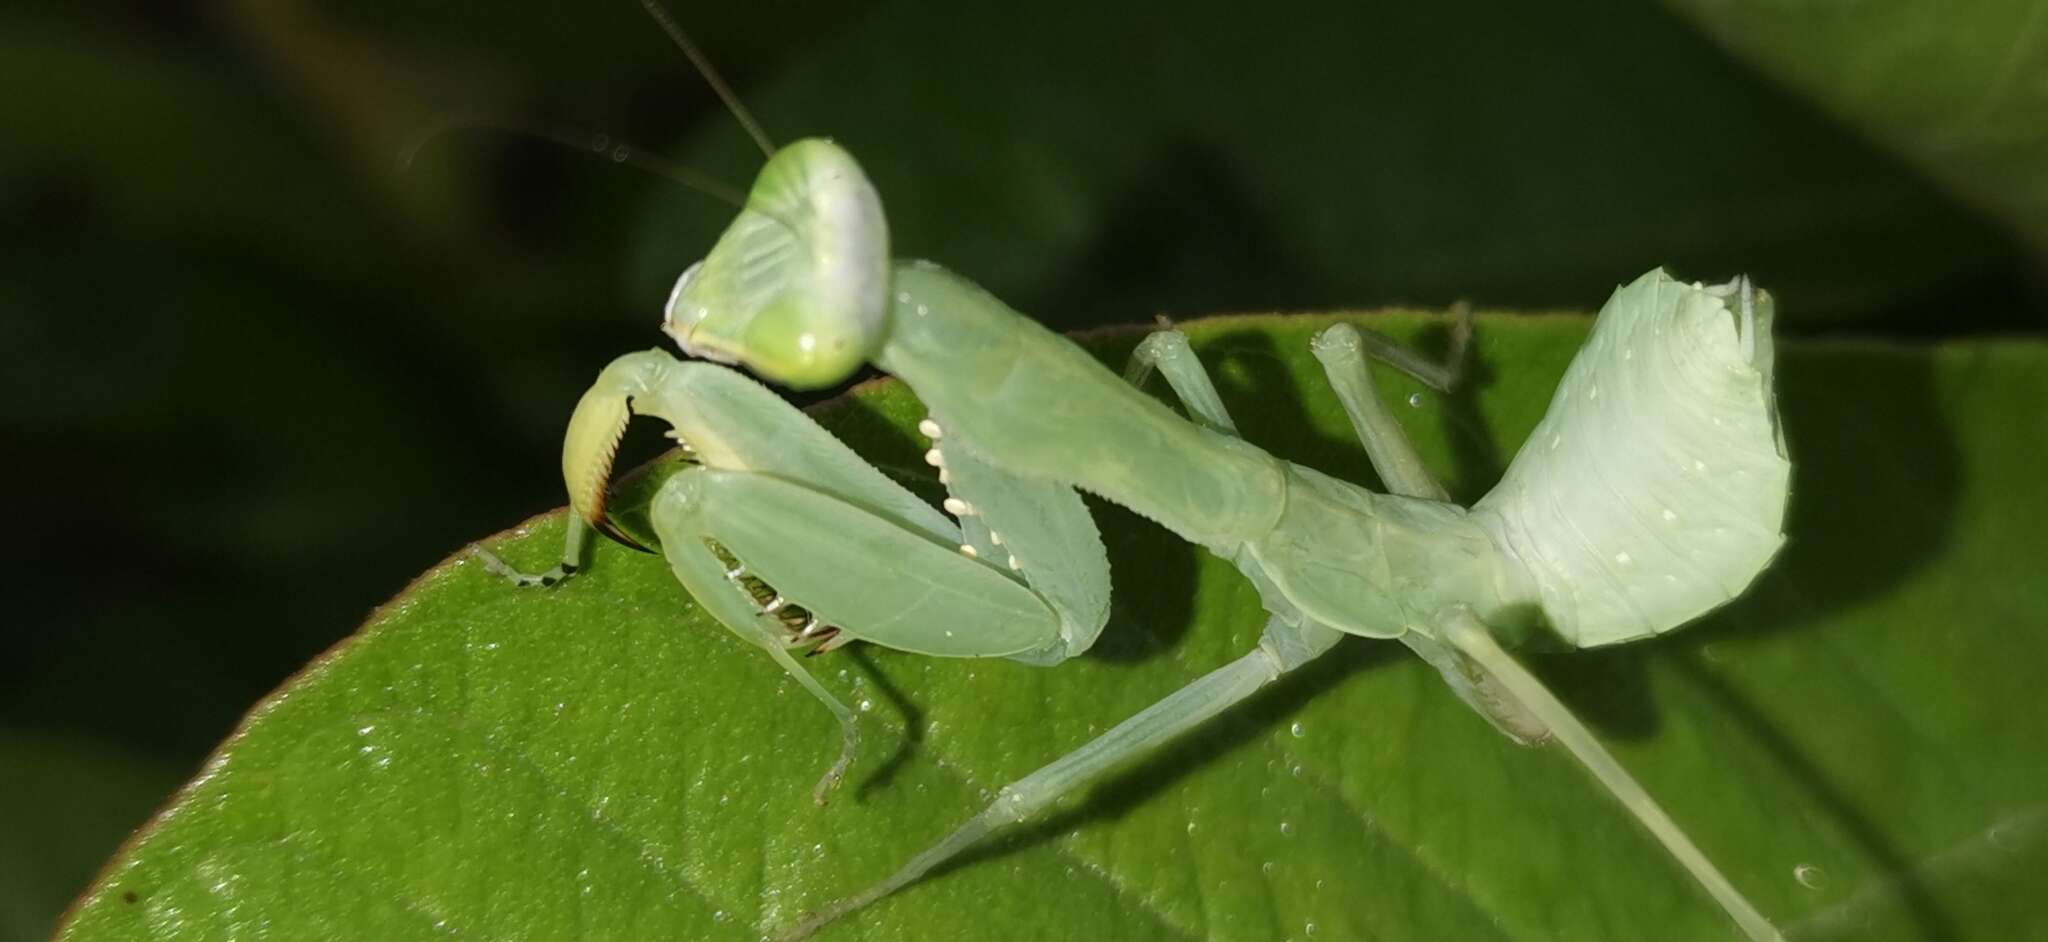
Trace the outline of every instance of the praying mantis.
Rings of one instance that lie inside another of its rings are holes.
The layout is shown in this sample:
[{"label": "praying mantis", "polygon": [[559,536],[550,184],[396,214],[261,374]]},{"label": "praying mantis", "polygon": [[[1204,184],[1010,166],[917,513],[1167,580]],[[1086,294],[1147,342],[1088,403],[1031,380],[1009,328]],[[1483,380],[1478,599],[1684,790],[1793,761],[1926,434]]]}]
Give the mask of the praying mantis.
[{"label": "praying mantis", "polygon": [[[666,306],[663,328],[695,361],[652,350],[615,359],[575,407],[561,463],[574,513],[559,567],[530,576],[486,560],[523,584],[554,584],[574,573],[593,528],[610,532],[604,502],[615,449],[632,415],[662,418],[695,461],[659,487],[649,515],[674,576],[722,624],[766,652],[840,720],[843,749],[813,791],[820,803],[857,755],[857,717],[805,672],[792,650],[826,650],[856,639],[935,657],[1003,657],[1050,665],[1086,651],[1107,622],[1110,581],[1104,549],[1077,488],[1130,508],[1238,566],[1270,614],[1256,648],[999,792],[987,808],[882,881],[819,911],[780,937],[794,940],[906,886],[979,841],[1227,709],[1350,636],[1401,641],[1438,670],[1458,696],[1518,742],[1560,741],[1670,850],[1751,938],[1777,938],[1771,926],[1564,707],[1502,649],[1544,633],[1577,647],[1622,643],[1669,631],[1740,594],[1781,545],[1789,466],[1772,398],[1771,298],[1740,278],[1722,286],[1684,285],[1657,270],[1616,291],[1540,424],[1494,490],[1468,509],[1448,502],[1376,395],[1365,358],[1375,352],[1431,381],[1445,374],[1344,324],[1320,334],[1314,348],[1388,493],[1377,493],[1280,459],[1244,442],[1183,337],[1166,329],[1139,345],[1131,376],[1158,370],[1193,419],[1183,418],[1073,345],[936,264],[891,261],[880,198],[846,150],[815,138],[774,150],[737,218],[705,258],[682,274]],[[831,386],[867,362],[905,381],[929,409],[927,458],[949,495],[942,515],[729,363],[795,389]]]},{"label": "praying mantis", "polygon": [[[881,199],[851,154],[830,140],[805,139],[778,149],[735,107],[768,158],[737,217],[705,257],[680,275],[665,307],[662,328],[692,360],[651,349],[615,359],[577,403],[565,436],[561,467],[572,510],[560,564],[543,574],[520,573],[485,552],[486,565],[520,585],[554,585],[576,573],[595,529],[632,545],[606,518],[607,488],[618,443],[633,415],[663,419],[692,462],[661,485],[648,508],[661,553],[684,589],[720,623],[766,653],[839,721],[842,748],[812,791],[821,805],[859,754],[858,718],[794,658],[861,640],[931,657],[1000,657],[1049,666],[1087,652],[1109,619],[1110,568],[1082,491],[1124,506],[1233,564],[1255,587],[1268,616],[1256,647],[998,792],[987,807],[885,878],[786,927],[777,939],[794,941],[901,889],[988,837],[1216,716],[1351,636],[1402,642],[1439,672],[1454,694],[1516,742],[1563,744],[1678,860],[1751,939],[1780,935],[1569,711],[1503,649],[1540,638],[1585,648],[1641,640],[1676,628],[1741,594],[1780,548],[1790,467],[1773,400],[1772,300],[1743,277],[1722,285],[1683,284],[1655,270],[1616,291],[1559,386],[1549,411],[1493,490],[1469,508],[1450,503],[1378,396],[1367,360],[1374,356],[1440,389],[1450,384],[1469,323],[1461,321],[1448,365],[1434,364],[1342,323],[1319,334],[1312,346],[1387,492],[1377,493],[1272,455],[1244,441],[1184,336],[1168,328],[1146,338],[1121,378],[1073,344],[935,263],[893,260]],[[833,387],[867,363],[904,381],[928,408],[926,457],[948,495],[939,512],[735,366],[794,390]],[[1157,370],[1189,416],[1184,418],[1139,388]],[[646,4],[695,61],[700,58],[652,3]]]}]

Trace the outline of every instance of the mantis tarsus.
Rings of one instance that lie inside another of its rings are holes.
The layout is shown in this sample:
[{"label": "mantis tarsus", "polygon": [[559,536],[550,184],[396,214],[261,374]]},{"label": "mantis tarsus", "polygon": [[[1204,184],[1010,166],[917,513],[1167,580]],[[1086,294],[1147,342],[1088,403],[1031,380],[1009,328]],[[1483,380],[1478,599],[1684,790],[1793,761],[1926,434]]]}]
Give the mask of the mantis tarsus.
[{"label": "mantis tarsus", "polygon": [[[1438,670],[1457,695],[1518,742],[1560,741],[1663,843],[1753,939],[1778,935],[1573,716],[1501,649],[1541,633],[1578,648],[1625,642],[1671,630],[1741,593],[1780,546],[1789,469],[1772,399],[1771,300],[1740,278],[1724,286],[1684,285],[1655,270],[1616,292],[1558,389],[1549,412],[1494,490],[1468,509],[1448,502],[1374,392],[1368,353],[1440,385],[1449,375],[1344,324],[1319,335],[1314,347],[1388,493],[1376,493],[1273,456],[1243,441],[1183,337],[1167,329],[1139,346],[1130,378],[1158,370],[1191,416],[1189,421],[969,282],[928,262],[892,262],[880,199],[849,153],[815,138],[773,151],[736,219],[705,258],[678,279],[662,327],[697,363],[654,349],[616,359],[578,403],[564,442],[563,469],[573,511],[561,567],[535,576],[492,565],[525,584],[551,584],[575,572],[591,527],[609,530],[603,505],[614,452],[632,414],[663,418],[696,461],[661,485],[649,513],[674,575],[718,621],[765,651],[840,720],[843,750],[813,791],[820,804],[858,753],[856,715],[811,678],[790,652],[863,640],[921,654],[1056,663],[1088,650],[1109,617],[1110,570],[1079,488],[1134,510],[1238,566],[1270,614],[1257,647],[999,792],[987,808],[885,879],[785,929],[793,940],[904,887],[987,836],[1227,709],[1350,635],[1402,641]],[[800,389],[834,385],[868,362],[906,382],[929,409],[927,457],[948,493],[944,515],[880,472],[767,389],[721,363]]]}]

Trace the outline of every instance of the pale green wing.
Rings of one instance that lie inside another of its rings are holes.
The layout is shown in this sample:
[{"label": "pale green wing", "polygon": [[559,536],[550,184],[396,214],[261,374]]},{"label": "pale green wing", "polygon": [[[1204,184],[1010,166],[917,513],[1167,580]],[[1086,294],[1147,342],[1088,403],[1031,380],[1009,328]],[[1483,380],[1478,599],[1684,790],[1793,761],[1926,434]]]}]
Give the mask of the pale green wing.
[{"label": "pale green wing", "polygon": [[1620,289],[1603,307],[1592,334],[1569,368],[1546,414],[1494,490],[1474,506],[1475,515],[1526,568],[1537,584],[1549,622],[1565,640],[1581,648],[1627,641],[1673,629],[1740,594],[1780,548],[1790,470],[1771,388],[1771,300],[1746,293],[1746,281],[1720,288],[1681,284],[1659,269]]}]

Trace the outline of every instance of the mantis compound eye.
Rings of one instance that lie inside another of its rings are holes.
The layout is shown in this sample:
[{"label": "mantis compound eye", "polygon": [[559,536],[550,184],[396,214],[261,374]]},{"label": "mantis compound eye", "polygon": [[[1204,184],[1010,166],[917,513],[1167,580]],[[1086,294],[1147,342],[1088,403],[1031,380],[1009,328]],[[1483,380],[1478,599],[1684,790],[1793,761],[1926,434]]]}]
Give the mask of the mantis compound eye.
[{"label": "mantis compound eye", "polygon": [[[687,268],[676,281],[664,305],[662,329],[666,332],[674,333],[674,326],[678,319],[678,304],[704,265],[700,260]],[[687,320],[701,319],[704,314],[700,311]]]}]

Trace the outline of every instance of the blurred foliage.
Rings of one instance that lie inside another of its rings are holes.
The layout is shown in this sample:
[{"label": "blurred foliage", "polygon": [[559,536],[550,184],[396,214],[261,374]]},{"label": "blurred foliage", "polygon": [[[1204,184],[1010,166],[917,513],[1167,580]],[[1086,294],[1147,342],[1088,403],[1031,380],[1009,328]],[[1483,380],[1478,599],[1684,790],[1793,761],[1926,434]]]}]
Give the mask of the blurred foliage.
[{"label": "blurred foliage", "polygon": [[2000,219],[2029,241],[2037,255],[2048,256],[2048,100],[2048,7],[2033,0],[1994,0],[1965,4],[1933,4],[1896,0],[1860,4],[1786,3],[1773,0],[1666,0],[1763,71],[1904,156],[1991,217]]},{"label": "blurred foliage", "polygon": [[[559,501],[553,447],[569,406],[597,366],[619,351],[652,345],[658,300],[727,214],[718,204],[600,161],[510,135],[435,136],[404,169],[399,156],[447,118],[487,116],[600,128],[744,181],[756,159],[683,61],[634,6],[234,0],[198,5],[17,0],[0,15],[0,207],[0,429],[29,479],[5,562],[19,591],[0,669],[0,732],[41,746],[22,755],[88,755],[137,770],[190,769],[248,705],[452,547]],[[675,9],[775,134],[837,134],[865,160],[887,199],[901,251],[935,256],[1059,327],[1234,309],[1361,307],[1394,302],[1591,307],[1614,283],[1658,262],[1702,278],[1747,269],[1780,293],[1787,332],[1879,332],[1914,337],[2041,330],[2039,131],[2023,121],[2037,78],[2041,17],[2009,3],[1964,20],[1833,8],[1836,20],[1801,19],[1750,3],[1694,13],[1799,92],[1752,73],[1675,14],[1578,0],[1537,8],[1496,0],[1429,5],[1186,5],[1168,20],[1112,9],[933,3],[814,5],[780,0]],[[119,824],[137,823],[176,771],[89,803],[0,807],[0,833],[79,843],[28,856],[58,869],[1,895],[4,931],[46,923]],[[2005,134],[1951,162],[1900,135],[1928,116],[1984,113],[1964,129]],[[56,815],[78,825],[22,829],[15,819]],[[1954,76],[1923,94],[1913,77]],[[1866,61],[1916,63],[1866,74]]]}]

